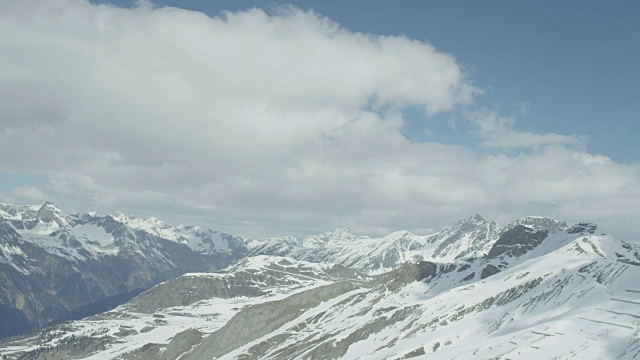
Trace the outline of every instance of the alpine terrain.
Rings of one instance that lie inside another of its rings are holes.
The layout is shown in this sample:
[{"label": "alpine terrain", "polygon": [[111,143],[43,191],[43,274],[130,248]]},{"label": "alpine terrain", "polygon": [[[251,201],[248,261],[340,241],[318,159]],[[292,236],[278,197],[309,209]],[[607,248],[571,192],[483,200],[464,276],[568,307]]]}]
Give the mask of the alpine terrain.
[{"label": "alpine terrain", "polygon": [[120,214],[101,216],[95,213],[67,215],[50,202],[35,206],[23,206],[0,204],[0,338],[41,327],[56,321],[90,315],[106,310],[113,304],[117,305],[146,289],[161,282],[188,272],[217,270],[224,267],[248,253],[243,238],[196,227],[173,227],[154,218],[139,219]]},{"label": "alpine terrain", "polygon": [[[48,203],[39,208],[3,206],[2,269],[2,301],[6,314],[41,320],[43,304],[52,309],[70,309],[76,291],[90,301],[94,290],[103,297],[115,293],[153,285],[157,272],[165,271],[165,279],[117,307],[79,320],[67,321],[0,341],[0,353],[5,359],[495,359],[640,359],[640,243],[621,239],[588,222],[572,225],[546,217],[526,217],[503,227],[476,214],[429,236],[417,236],[405,231],[378,238],[356,236],[343,229],[305,238],[287,237],[256,240],[185,227],[172,227],[154,219],[140,220],[118,214],[101,217],[94,214],[64,215]],[[220,271],[215,268],[233,260],[231,264]],[[106,280],[100,273],[118,274]],[[23,289],[39,289],[35,296]],[[66,289],[67,283],[80,284]]]}]

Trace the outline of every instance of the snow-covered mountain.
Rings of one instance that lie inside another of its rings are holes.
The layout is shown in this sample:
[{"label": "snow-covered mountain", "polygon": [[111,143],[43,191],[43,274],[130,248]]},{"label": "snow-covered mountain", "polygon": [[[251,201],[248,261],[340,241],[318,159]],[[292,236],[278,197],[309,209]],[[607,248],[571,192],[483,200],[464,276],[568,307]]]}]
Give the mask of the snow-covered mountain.
[{"label": "snow-covered mountain", "polygon": [[142,290],[161,282],[188,272],[219,270],[247,253],[244,238],[197,227],[181,226],[173,227],[154,218],[140,219],[120,214],[101,216],[95,213],[67,214],[50,202],[41,205],[29,206],[0,204],[0,316],[0,338],[43,326],[70,313],[77,309],[108,298]]},{"label": "snow-covered mountain", "polygon": [[[320,253],[336,247],[356,253],[347,243],[356,243],[375,260],[365,261],[366,255],[353,263],[366,268],[377,262],[384,249],[395,254],[410,255],[411,261],[389,265],[390,271],[380,273],[377,267],[369,274],[324,261],[338,253],[326,252],[314,262],[274,255],[260,255],[244,258],[220,272],[186,274],[153,287],[120,307],[96,316],[51,327],[34,334],[0,342],[0,354],[10,359],[63,359],[67,358],[104,359],[408,359],[632,359],[640,357],[640,244],[615,238],[593,224],[583,223],[570,227],[562,222],[540,217],[521,219],[502,228],[475,216],[427,237],[417,237],[404,232],[377,239],[352,236],[343,230],[301,240],[291,238],[249,242],[255,249],[279,246],[289,254],[307,254],[305,249],[314,249]],[[475,249],[459,256],[465,249],[453,245],[462,242]],[[420,255],[422,260],[413,261],[414,255]],[[399,249],[390,244],[408,245]]]},{"label": "snow-covered mountain", "polygon": [[316,236],[300,239],[294,237],[272,238],[251,241],[248,245],[251,250],[250,255],[271,255],[286,256],[305,261],[315,262],[338,263],[371,274],[377,274],[392,270],[406,261],[417,261],[421,260],[443,262],[462,261],[481,257],[487,254],[501,233],[517,225],[524,225],[547,229],[553,233],[565,229],[567,225],[547,217],[531,217],[520,219],[502,229],[495,221],[486,220],[477,214],[446,227],[437,233],[425,236],[414,235],[406,231],[396,232],[381,238],[373,238],[350,234],[347,229],[339,229]]}]

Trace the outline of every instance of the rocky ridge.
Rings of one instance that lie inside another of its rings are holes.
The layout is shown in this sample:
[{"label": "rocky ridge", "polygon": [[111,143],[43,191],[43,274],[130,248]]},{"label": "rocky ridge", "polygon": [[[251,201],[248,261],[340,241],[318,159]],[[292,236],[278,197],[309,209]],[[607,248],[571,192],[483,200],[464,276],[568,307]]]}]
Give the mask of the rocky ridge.
[{"label": "rocky ridge", "polygon": [[94,213],[66,214],[49,201],[39,206],[25,206],[0,204],[0,316],[0,338],[44,326],[78,309],[111,297],[145,289],[164,281],[188,272],[217,270],[224,267],[247,253],[243,238],[196,227],[173,227],[154,219],[139,219],[119,214],[100,216]]},{"label": "rocky ridge", "polygon": [[[476,255],[444,261],[433,260],[433,251],[426,254],[432,259],[401,262],[387,272],[366,274],[342,265],[311,262],[273,255],[260,255],[245,258],[219,272],[187,274],[156,286],[116,309],[87,319],[59,325],[40,332],[37,338],[27,337],[0,344],[0,353],[9,358],[39,359],[68,357],[94,359],[102,358],[219,359],[384,359],[562,358],[573,356],[587,359],[608,358],[632,358],[640,349],[637,288],[635,279],[640,275],[640,244],[614,238],[592,223],[572,226],[540,218],[522,219],[502,229],[482,226],[483,220],[473,217],[439,233],[446,240],[470,223],[480,224],[466,229],[479,237],[488,235],[477,228],[491,230],[491,237]],[[336,247],[345,236],[343,230],[304,242],[288,237],[294,255],[300,247]],[[400,233],[386,241],[397,241],[408,233]],[[474,244],[472,237],[461,235],[458,239]],[[345,235],[355,242],[372,240]],[[443,245],[436,241],[431,249]]]}]

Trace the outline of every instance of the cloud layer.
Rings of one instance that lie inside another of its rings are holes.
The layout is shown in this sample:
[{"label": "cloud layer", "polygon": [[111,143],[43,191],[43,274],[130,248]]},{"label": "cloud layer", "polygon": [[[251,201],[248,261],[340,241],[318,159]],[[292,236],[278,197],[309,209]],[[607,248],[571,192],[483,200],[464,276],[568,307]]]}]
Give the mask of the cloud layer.
[{"label": "cloud layer", "polygon": [[[638,217],[640,167],[615,163],[608,158],[587,153],[584,138],[573,135],[523,133],[513,130],[513,119],[472,105],[482,90],[473,85],[453,56],[437,51],[431,44],[402,37],[355,33],[320,15],[292,7],[270,13],[255,9],[213,17],[174,8],[156,8],[148,3],[132,10],[88,3],[80,0],[0,1],[0,48],[0,166],[8,172],[47,175],[50,184],[39,189],[26,184],[5,194],[5,200],[26,201],[46,197],[79,209],[123,210],[140,215],[154,214],[175,221],[198,222],[249,235],[306,234],[346,225],[357,232],[380,233],[404,228],[415,230],[440,226],[477,212],[504,221],[531,214],[549,214],[570,220],[584,218],[608,221]],[[427,116],[465,108],[480,148],[429,142],[411,142],[403,136],[403,108],[421,106]]]}]

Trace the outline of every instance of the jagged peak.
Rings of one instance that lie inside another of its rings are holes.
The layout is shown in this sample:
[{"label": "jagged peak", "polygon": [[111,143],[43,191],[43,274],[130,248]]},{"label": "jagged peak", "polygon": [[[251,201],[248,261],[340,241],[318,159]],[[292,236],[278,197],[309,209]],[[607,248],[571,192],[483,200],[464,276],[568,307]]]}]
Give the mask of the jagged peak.
[{"label": "jagged peak", "polygon": [[117,221],[122,221],[129,218],[129,216],[119,211],[116,211],[115,213],[108,215],[107,216],[112,218]]},{"label": "jagged peak", "polygon": [[59,226],[64,226],[68,225],[68,222],[66,216],[63,211],[50,201],[45,201],[39,208],[36,213],[37,218],[41,221],[48,223],[55,222]]},{"label": "jagged peak", "polygon": [[51,201],[49,200],[45,200],[40,207],[41,208],[54,208],[59,210],[59,208]]},{"label": "jagged peak", "polygon": [[341,235],[346,234],[351,235],[348,228],[344,227],[337,227],[332,233],[335,235]]},{"label": "jagged peak", "polygon": [[[134,226],[151,225],[156,227],[165,228],[175,227],[159,219],[154,216],[151,216],[146,218],[142,218],[116,211],[115,213],[110,215],[115,221],[121,222],[127,225]],[[185,226],[181,225],[175,228],[185,228]]]},{"label": "jagged peak", "polygon": [[488,225],[498,226],[496,220],[488,220],[479,215],[480,214],[475,214],[467,218],[462,219],[453,224],[447,225],[438,233],[443,234],[448,233],[452,231],[456,231],[460,229],[465,229],[465,232],[470,227],[484,227]]},{"label": "jagged peak", "polygon": [[531,228],[534,230],[546,230],[551,233],[555,233],[566,230],[569,226],[565,221],[561,220],[557,220],[550,217],[544,216],[527,216],[516,220],[506,225],[501,231],[503,233],[514,228],[515,226],[519,225],[523,225]]},{"label": "jagged peak", "polygon": [[86,212],[83,214],[81,215],[85,215],[92,218],[98,217],[100,216],[98,212],[94,211],[88,211],[90,212]]},{"label": "jagged peak", "polygon": [[36,211],[41,208],[41,205],[22,205],[7,203],[0,203],[0,210],[2,210],[11,215],[15,215],[21,213],[32,211]]}]

